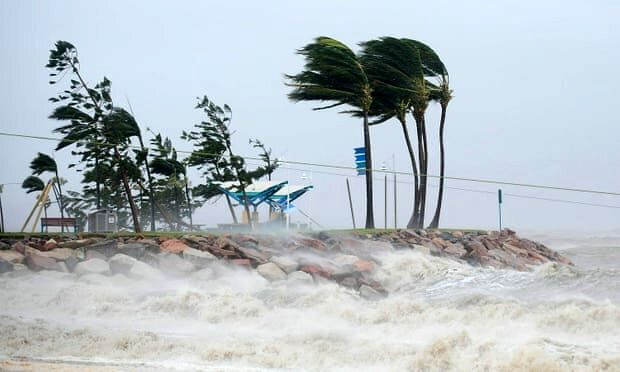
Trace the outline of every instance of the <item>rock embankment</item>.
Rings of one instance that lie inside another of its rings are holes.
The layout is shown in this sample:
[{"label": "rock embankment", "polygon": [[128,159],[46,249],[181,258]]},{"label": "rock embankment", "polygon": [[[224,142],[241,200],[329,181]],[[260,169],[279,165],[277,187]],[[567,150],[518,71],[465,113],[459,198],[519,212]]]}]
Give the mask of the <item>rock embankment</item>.
[{"label": "rock embankment", "polygon": [[259,234],[205,235],[187,235],[177,238],[162,237],[154,238],[93,238],[77,239],[61,238],[51,239],[33,238],[20,240],[0,239],[0,272],[53,270],[81,275],[123,275],[138,279],[158,279],[167,276],[181,276],[205,269],[216,262],[256,272],[267,280],[275,282],[287,281],[302,284],[310,284],[322,281],[332,281],[357,291],[365,298],[378,298],[387,294],[382,285],[373,277],[382,254],[396,250],[413,250],[428,254],[462,261],[470,264],[505,269],[528,270],[532,266],[552,261],[571,265],[569,260],[541,244],[517,237],[514,232],[507,229],[500,232],[479,232],[403,230],[370,234],[350,233],[321,233],[310,235],[263,235]]}]

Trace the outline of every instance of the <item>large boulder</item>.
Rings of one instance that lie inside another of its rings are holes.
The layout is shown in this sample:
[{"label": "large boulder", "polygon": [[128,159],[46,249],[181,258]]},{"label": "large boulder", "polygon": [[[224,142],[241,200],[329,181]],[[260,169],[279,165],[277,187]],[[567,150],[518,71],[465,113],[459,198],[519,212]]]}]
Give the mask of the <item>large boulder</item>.
[{"label": "large boulder", "polygon": [[207,266],[218,259],[215,256],[208,252],[188,247],[184,250],[182,254],[184,259],[199,268],[203,268]]},{"label": "large boulder", "polygon": [[273,262],[269,262],[258,266],[257,269],[258,273],[265,278],[271,281],[283,280],[287,278],[286,273],[281,269]]},{"label": "large boulder", "polygon": [[109,239],[111,240],[106,240],[95,243],[84,247],[87,256],[89,252],[94,251],[99,253],[107,258],[112,256],[117,253],[118,242],[115,240]]},{"label": "large boulder", "polygon": [[77,240],[69,240],[58,243],[58,247],[63,248],[68,248],[75,249],[87,246],[95,243],[96,241],[93,239],[79,239]]},{"label": "large boulder", "polygon": [[176,239],[170,239],[163,241],[160,245],[161,250],[164,252],[172,253],[176,254],[181,253],[186,249],[189,248],[183,241]]},{"label": "large boulder", "polygon": [[8,262],[12,264],[18,263],[22,263],[24,260],[25,256],[17,251],[13,250],[4,250],[0,251],[0,260],[3,260]]},{"label": "large boulder", "polygon": [[44,244],[42,250],[44,251],[48,251],[54,249],[58,247],[58,245],[57,241],[53,239],[48,239]]},{"label": "large boulder", "polygon": [[38,253],[40,256],[52,258],[56,260],[57,261],[64,261],[71,257],[75,255],[75,250],[67,248],[57,248],[46,252],[42,252]]},{"label": "large boulder", "polygon": [[119,253],[111,257],[109,261],[110,270],[112,274],[119,274],[128,275],[134,265],[137,261],[136,259],[127,255]]},{"label": "large boulder", "polygon": [[288,257],[282,256],[274,256],[270,258],[270,261],[274,263],[281,269],[285,272],[287,273],[291,273],[297,270],[299,266],[299,264],[294,260]]},{"label": "large boulder", "polygon": [[287,279],[290,283],[299,284],[305,284],[307,285],[314,284],[314,280],[312,276],[309,274],[305,272],[301,271],[296,271],[289,273]]},{"label": "large boulder", "polygon": [[443,253],[457,258],[461,258],[467,255],[467,251],[461,243],[453,243],[455,244],[448,243],[446,247],[444,248]]},{"label": "large boulder", "polygon": [[30,251],[26,256],[26,263],[28,267],[32,270],[36,271],[47,270],[60,271],[64,271],[62,266],[55,260],[53,258],[41,256]]},{"label": "large boulder", "polygon": [[152,249],[157,246],[152,244],[144,243],[126,243],[128,244],[119,245],[117,248],[117,252],[124,255],[132,257],[136,259],[139,259],[143,257],[147,249]]},{"label": "large boulder", "polygon": [[88,260],[78,263],[74,269],[75,273],[80,275],[93,274],[105,274],[110,271],[110,267],[108,263],[104,260],[97,258],[92,259]]},{"label": "large boulder", "polygon": [[140,261],[136,261],[129,272],[128,276],[139,279],[152,280],[162,279],[163,277],[161,272],[155,268],[145,263]]},{"label": "large boulder", "polygon": [[187,273],[191,272],[195,270],[195,266],[190,262],[183,259],[179,256],[175,254],[162,252],[158,256],[158,265],[160,270],[165,273],[170,274],[178,274]]}]

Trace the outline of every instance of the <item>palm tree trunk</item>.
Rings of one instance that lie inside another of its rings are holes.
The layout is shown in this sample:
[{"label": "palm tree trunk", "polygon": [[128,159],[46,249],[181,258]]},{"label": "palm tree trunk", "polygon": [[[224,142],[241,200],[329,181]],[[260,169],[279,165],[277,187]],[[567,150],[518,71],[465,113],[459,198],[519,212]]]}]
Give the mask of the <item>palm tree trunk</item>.
[{"label": "palm tree trunk", "polygon": [[61,185],[61,181],[59,177],[57,169],[55,171],[58,187],[59,205],[61,217],[61,233],[64,233],[64,204],[62,190]]},{"label": "palm tree trunk", "polygon": [[417,206],[419,202],[419,176],[418,169],[415,157],[415,152],[412,145],[406,124],[406,120],[403,118],[398,120],[400,120],[402,128],[410,159],[412,169],[414,177],[414,208],[411,216],[409,222],[408,220],[407,228],[411,228],[415,227],[415,223],[417,220]]},{"label": "palm tree trunk", "polygon": [[445,167],[445,160],[444,137],[444,130],[445,120],[448,102],[442,102],[441,105],[442,113],[441,111],[440,128],[440,175],[439,186],[438,199],[436,208],[434,216],[428,228],[438,229],[440,215],[442,206],[444,185]]},{"label": "palm tree trunk", "polygon": [[426,201],[428,173],[428,149],[424,115],[423,113],[421,116],[421,127],[424,156],[423,161],[421,164],[421,168],[424,168],[421,170],[420,195],[420,206],[419,215],[418,228],[422,229],[424,225],[425,215]]},{"label": "palm tree trunk", "polygon": [[366,218],[365,229],[374,229],[373,193],[372,172],[372,164],[371,147],[369,129],[368,116],[368,112],[364,112],[363,123],[364,142],[365,150],[366,168],[365,172],[366,184]]},{"label": "palm tree trunk", "polygon": [[420,167],[420,184],[417,190],[418,198],[414,206],[414,212],[407,226],[409,228],[419,228],[420,212],[420,207],[422,195],[422,188],[421,184],[422,179],[424,161],[424,146],[422,132],[422,122],[418,113],[415,109],[412,113],[416,124],[416,128],[418,147],[418,156]]},{"label": "palm tree trunk", "polygon": [[116,146],[114,146],[114,152],[118,162],[119,160],[119,169],[121,173],[121,177],[122,181],[131,211],[134,228],[135,233],[141,233],[141,228],[140,223],[138,218],[138,214],[137,207],[133,199],[132,194],[127,175],[127,173],[121,163],[121,157],[119,152]]},{"label": "palm tree trunk", "polygon": [[185,173],[184,177],[185,185],[185,195],[187,203],[188,210],[188,214],[190,225],[190,230],[193,230],[193,224],[192,211],[191,202],[190,191],[189,189],[187,176]]},{"label": "palm tree trunk", "polygon": [[[150,228],[151,232],[155,232],[156,229],[155,224],[155,208],[154,201],[153,182],[148,161],[148,153],[145,153],[146,158],[145,159],[145,165],[148,181],[149,192],[150,210]],[[142,153],[145,152],[145,148],[141,134],[138,137]]]},{"label": "palm tree trunk", "polygon": [[99,173],[100,175],[99,164],[99,157],[98,153],[95,157],[95,163],[96,191],[96,202],[97,210],[101,210],[101,197],[100,182],[100,178]]},{"label": "palm tree trunk", "polygon": [[238,224],[238,220],[231,201],[229,196],[226,194],[225,193],[226,202],[227,200],[228,207],[233,219],[234,224]]}]

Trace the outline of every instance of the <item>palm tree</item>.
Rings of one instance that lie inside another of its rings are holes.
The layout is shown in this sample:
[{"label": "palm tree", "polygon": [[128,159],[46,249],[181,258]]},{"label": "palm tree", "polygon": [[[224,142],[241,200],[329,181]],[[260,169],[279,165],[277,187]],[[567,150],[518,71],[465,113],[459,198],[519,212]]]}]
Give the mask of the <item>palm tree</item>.
[{"label": "palm tree", "polygon": [[293,102],[306,101],[324,101],[333,103],[313,109],[318,110],[331,108],[343,105],[353,106],[354,111],[346,111],[342,113],[359,114],[363,119],[363,130],[366,164],[365,176],[366,180],[366,228],[374,228],[372,169],[372,162],[369,123],[369,114],[372,102],[372,89],[364,65],[358,56],[349,48],[341,42],[332,38],[322,36],[317,38],[313,42],[298,50],[298,54],[305,57],[305,65],[303,71],[295,75],[285,75],[289,82],[286,84],[294,89],[287,95]]},{"label": "palm tree", "polygon": [[447,107],[452,98],[452,91],[449,86],[449,76],[447,70],[444,68],[440,75],[439,89],[438,90],[437,98],[441,106],[441,113],[439,133],[440,141],[440,175],[438,197],[435,213],[433,218],[428,228],[438,228],[443,198],[445,170],[445,153],[444,130]]},{"label": "palm tree", "polygon": [[361,58],[371,81],[373,92],[373,101],[370,114],[376,118],[370,125],[382,123],[394,117],[400,122],[408,152],[414,177],[414,207],[411,220],[418,221],[419,191],[419,174],[414,151],[406,123],[406,119],[416,88],[414,76],[421,67],[414,64],[420,62],[420,58],[416,53],[416,49],[398,39],[390,37],[382,38],[361,43],[362,49]]},{"label": "palm tree", "polygon": [[[56,184],[58,188],[58,199],[60,212],[62,221],[64,218],[64,205],[61,181],[60,177],[59,177],[57,164],[53,158],[48,155],[39,152],[37,156],[33,159],[30,165],[34,176],[38,176],[45,172],[52,172],[55,176]],[[64,232],[64,225],[65,224],[61,223],[61,232]],[[31,178],[29,176],[24,183]],[[27,192],[35,191],[36,190],[31,190]],[[41,180],[41,186],[43,183]],[[42,186],[40,190],[43,190]]]}]

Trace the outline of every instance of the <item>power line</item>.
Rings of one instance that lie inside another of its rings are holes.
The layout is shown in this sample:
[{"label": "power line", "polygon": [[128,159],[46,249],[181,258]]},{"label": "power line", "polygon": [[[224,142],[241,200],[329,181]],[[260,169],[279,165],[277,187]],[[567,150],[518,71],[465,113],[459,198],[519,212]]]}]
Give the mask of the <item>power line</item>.
[{"label": "power line", "polygon": [[[510,186],[524,187],[542,189],[606,195],[620,196],[620,192],[615,192],[596,190],[533,184],[474,178],[446,176],[440,176],[427,174],[422,176],[441,179],[483,183]],[[278,159],[279,163],[301,165],[325,168],[349,170],[357,170],[357,168],[345,166],[305,162]],[[17,133],[0,132],[1,136],[17,137],[53,141],[61,141],[61,139],[52,137],[30,135]],[[373,172],[391,174],[413,176],[413,173],[391,170],[373,170]],[[219,156],[219,154],[206,153],[197,151],[195,153],[206,156]],[[101,145],[112,145],[112,144],[99,141],[92,141],[93,143]],[[193,151],[181,150],[177,150],[177,153],[191,154]],[[262,160],[257,157],[244,156],[245,159],[256,160]],[[128,148],[140,149],[140,146],[129,145]],[[85,142],[79,140],[69,141],[74,143]],[[153,148],[145,147],[147,150],[157,150]]]}]

